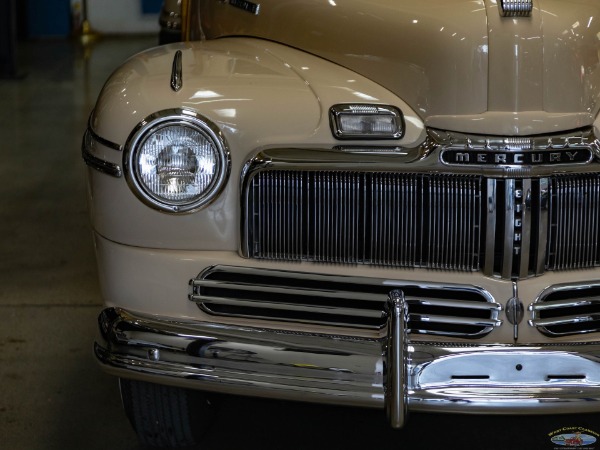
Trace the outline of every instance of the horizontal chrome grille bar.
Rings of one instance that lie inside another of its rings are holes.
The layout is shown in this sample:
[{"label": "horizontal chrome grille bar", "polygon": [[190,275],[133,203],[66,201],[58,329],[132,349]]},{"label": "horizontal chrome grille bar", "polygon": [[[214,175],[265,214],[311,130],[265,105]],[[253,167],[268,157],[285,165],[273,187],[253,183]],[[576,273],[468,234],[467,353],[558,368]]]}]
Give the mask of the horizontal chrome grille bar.
[{"label": "horizontal chrome grille bar", "polygon": [[[292,292],[291,288],[285,287],[275,287],[267,285],[252,285],[245,283],[233,283],[220,281],[204,280],[193,280],[193,287],[199,287],[238,290],[261,292],[267,294],[288,294]],[[312,296],[317,295],[324,297],[335,298],[342,298],[359,300],[381,301],[381,297],[374,294],[362,294],[342,292],[338,292],[319,289],[299,287],[293,287],[293,294],[296,295]]]},{"label": "horizontal chrome grille bar", "polygon": [[590,297],[592,298],[578,299],[573,299],[561,300],[553,301],[549,303],[537,303],[533,305],[533,309],[539,312],[546,310],[553,310],[561,308],[568,308],[579,307],[583,306],[596,305],[600,307],[600,298],[596,297]]},{"label": "horizontal chrome grille bar", "polygon": [[539,327],[548,327],[560,325],[570,325],[588,322],[596,321],[600,321],[600,313],[597,314],[584,316],[571,316],[563,317],[559,319],[542,319],[532,320],[532,325]]},{"label": "horizontal chrome grille bar", "polygon": [[[289,311],[290,312],[304,312],[310,314],[325,314],[343,316],[363,317],[370,318],[377,318],[381,319],[383,316],[383,311],[372,311],[361,309],[324,307],[320,306],[298,305],[292,303],[278,302],[267,302],[245,299],[246,307],[250,308]],[[200,296],[196,295],[191,297],[192,300],[204,306],[209,304],[223,306],[234,306],[239,305],[239,298],[233,298]],[[214,311],[208,307],[203,307],[207,312],[211,313]]]},{"label": "horizontal chrome grille bar", "polygon": [[448,300],[430,299],[421,297],[417,299],[407,299],[408,304],[415,304],[429,306],[446,307],[459,308],[478,309],[490,311],[500,309],[501,305],[497,303],[477,303],[458,300]]},{"label": "horizontal chrome grille bar", "polygon": [[416,334],[427,334],[475,338],[485,335],[502,322],[498,319],[501,308],[485,291],[471,287],[440,285],[356,277],[351,277],[226,266],[214,266],[190,281],[190,299],[206,312],[213,315],[337,326],[378,329],[386,324],[385,309],[388,295],[391,290],[398,289],[404,291],[409,313],[409,332]]},{"label": "horizontal chrome grille bar", "polygon": [[430,322],[451,324],[455,324],[459,323],[463,325],[467,325],[479,327],[492,327],[499,326],[502,322],[498,320],[483,320],[464,318],[457,319],[456,317],[444,316],[432,316],[417,314],[409,314],[410,319],[414,321],[421,322]]},{"label": "horizontal chrome grille bar", "polygon": [[532,314],[532,318],[529,323],[543,333],[550,336],[560,336],[600,332],[600,283],[583,285],[573,284],[555,286],[543,292],[538,300],[529,307]]}]

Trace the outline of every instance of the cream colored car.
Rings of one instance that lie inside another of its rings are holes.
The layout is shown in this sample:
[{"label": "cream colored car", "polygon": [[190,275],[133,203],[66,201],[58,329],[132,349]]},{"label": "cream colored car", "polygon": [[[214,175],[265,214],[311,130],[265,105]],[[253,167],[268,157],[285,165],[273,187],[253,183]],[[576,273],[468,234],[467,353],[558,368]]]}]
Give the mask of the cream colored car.
[{"label": "cream colored car", "polygon": [[184,42],[150,49],[125,62],[108,81],[97,102],[84,138],[83,155],[89,167],[89,196],[100,279],[107,309],[100,315],[95,354],[106,371],[120,378],[125,407],[144,445],[185,446],[195,442],[199,422],[191,426],[190,413],[210,414],[210,405],[187,397],[217,392],[387,409],[390,425],[401,428],[409,411],[464,413],[559,413],[600,411],[600,146],[598,142],[600,81],[600,3],[596,0],[259,0],[183,1]]}]

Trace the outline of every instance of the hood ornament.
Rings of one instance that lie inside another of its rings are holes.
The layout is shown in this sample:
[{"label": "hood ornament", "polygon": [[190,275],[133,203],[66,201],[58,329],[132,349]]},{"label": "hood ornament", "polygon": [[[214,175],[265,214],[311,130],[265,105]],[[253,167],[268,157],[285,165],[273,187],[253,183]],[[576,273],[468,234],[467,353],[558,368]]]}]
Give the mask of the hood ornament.
[{"label": "hood ornament", "polygon": [[529,17],[533,9],[533,0],[499,0],[499,8],[501,16],[506,17]]},{"label": "hood ornament", "polygon": [[183,51],[179,50],[175,53],[172,65],[171,79],[170,84],[171,88],[174,92],[178,92],[183,86],[182,63],[182,52]]}]

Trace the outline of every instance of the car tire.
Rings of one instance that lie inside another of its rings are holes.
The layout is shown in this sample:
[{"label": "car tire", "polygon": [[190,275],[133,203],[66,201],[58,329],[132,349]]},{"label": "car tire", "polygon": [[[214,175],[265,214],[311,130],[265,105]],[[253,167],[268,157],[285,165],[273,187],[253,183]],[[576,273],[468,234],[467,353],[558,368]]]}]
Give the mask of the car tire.
[{"label": "car tire", "polygon": [[133,380],[120,379],[120,385],[121,395],[126,414],[136,432],[142,446],[149,448],[189,448],[197,445],[202,437],[212,424],[215,414],[215,409],[213,405],[203,393],[190,391],[180,388]]}]

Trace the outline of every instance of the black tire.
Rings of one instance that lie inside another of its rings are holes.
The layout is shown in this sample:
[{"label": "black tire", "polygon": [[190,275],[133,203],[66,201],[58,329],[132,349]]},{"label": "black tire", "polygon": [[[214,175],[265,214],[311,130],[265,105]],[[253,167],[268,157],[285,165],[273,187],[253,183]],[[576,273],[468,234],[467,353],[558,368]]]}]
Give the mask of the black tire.
[{"label": "black tire", "polygon": [[125,411],[142,445],[148,448],[168,448],[177,449],[194,447],[198,444],[203,434],[209,429],[212,424],[215,413],[214,408],[203,393],[190,391],[180,388],[133,380],[121,379],[120,384],[121,395]]}]

